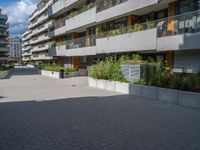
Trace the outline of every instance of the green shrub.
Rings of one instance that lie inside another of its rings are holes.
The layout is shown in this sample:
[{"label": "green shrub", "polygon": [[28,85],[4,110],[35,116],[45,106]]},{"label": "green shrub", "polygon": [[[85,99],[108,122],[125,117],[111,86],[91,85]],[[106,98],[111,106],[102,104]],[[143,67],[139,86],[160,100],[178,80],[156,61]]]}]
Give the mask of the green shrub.
[{"label": "green shrub", "polygon": [[59,66],[48,65],[44,65],[40,67],[42,69],[40,70],[53,71],[58,72],[62,70],[65,70],[63,71],[67,73],[68,72],[73,72],[77,70],[72,68],[67,68]]},{"label": "green shrub", "polygon": [[6,65],[5,63],[4,65],[0,65],[0,71],[3,72],[1,71],[6,71],[14,67],[8,64]]},{"label": "green shrub", "polygon": [[108,58],[104,61],[98,61],[96,65],[93,65],[91,70],[89,74],[92,77],[96,79],[112,80],[115,81],[126,82],[126,80],[122,72],[121,71],[120,61],[115,58],[109,57],[111,58]]},{"label": "green shrub", "polygon": [[144,79],[138,79],[140,80],[135,80],[131,83],[138,84],[145,84],[145,83]]},{"label": "green shrub", "polygon": [[155,22],[151,21],[147,21],[146,23],[147,25],[147,29],[151,29],[155,27]]},{"label": "green shrub", "polygon": [[145,64],[146,63],[141,56],[137,54],[134,54],[130,57],[128,56],[124,56],[120,57],[121,64]]},{"label": "green shrub", "polygon": [[171,78],[170,83],[170,87],[174,89],[181,90],[188,90],[189,88],[189,82],[188,77],[186,77],[184,73],[175,73]]},{"label": "green shrub", "polygon": [[166,66],[165,66],[164,62],[160,61],[156,61],[154,62],[148,63],[143,66],[143,72],[142,77],[143,77],[146,84],[149,85],[160,86],[165,87],[169,86],[169,80],[170,78],[169,73]]}]

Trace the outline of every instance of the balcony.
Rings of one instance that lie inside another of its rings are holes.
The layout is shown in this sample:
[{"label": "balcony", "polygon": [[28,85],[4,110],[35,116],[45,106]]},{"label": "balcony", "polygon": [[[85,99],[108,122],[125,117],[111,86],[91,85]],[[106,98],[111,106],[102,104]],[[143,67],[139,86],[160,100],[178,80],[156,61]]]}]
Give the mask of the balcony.
[{"label": "balcony", "polygon": [[0,60],[2,60],[3,61],[8,59],[8,57],[2,56],[0,56]]},{"label": "balcony", "polygon": [[3,14],[0,14],[0,19],[2,19],[7,20],[8,18],[8,16]]},{"label": "balcony", "polygon": [[0,51],[3,52],[8,52],[9,50],[9,48],[5,47],[0,47]]},{"label": "balcony", "polygon": [[32,52],[37,52],[47,50],[49,49],[49,45],[47,44],[43,44],[32,48]]},{"label": "balcony", "polygon": [[85,28],[90,26],[94,24],[95,24],[96,20],[96,6],[95,8],[93,4],[90,9],[83,12],[82,11],[78,12],[77,13],[79,14],[75,14],[75,13],[70,15],[65,19],[67,20],[64,20],[62,25],[58,27],[56,27],[56,29],[52,32],[55,32],[51,35],[56,36],[60,35],[65,34],[65,33],[70,31],[71,32],[76,29],[81,28]]},{"label": "balcony", "polygon": [[121,0],[120,2],[116,0],[103,0],[97,3],[97,22],[101,22],[104,21],[109,20],[116,17],[126,15],[131,12],[138,10],[145,7],[150,6],[159,2],[159,0]]},{"label": "balcony", "polygon": [[35,27],[39,25],[40,24],[41,24],[46,20],[47,20],[49,16],[48,17],[48,13],[44,13],[44,14],[37,18],[34,22],[30,23],[29,28],[30,29]]},{"label": "balcony", "polygon": [[41,25],[35,29],[34,29],[30,35],[31,36],[33,36],[42,32],[48,30],[49,26],[51,26],[53,23],[52,19],[51,21],[49,21],[46,23]]},{"label": "balcony", "polygon": [[30,57],[24,57],[23,56],[22,61],[29,61],[30,59]]},{"label": "balcony", "polygon": [[28,41],[26,41],[22,43],[22,46],[27,46],[31,43]]},{"label": "balcony", "polygon": [[5,23],[7,24],[0,24],[0,27],[4,28],[8,28],[9,27],[9,23]]},{"label": "balcony", "polygon": [[30,44],[34,44],[39,43],[43,41],[49,40],[50,38],[46,32],[45,34],[43,34],[34,38],[33,37],[30,41]]},{"label": "balcony", "polygon": [[1,40],[0,38],[0,44],[9,44],[9,41],[5,40]]},{"label": "balcony", "polygon": [[69,7],[69,9],[66,10],[69,10],[71,8],[68,6],[70,6],[75,3],[79,1],[77,0],[59,0],[55,2],[50,8],[49,12],[51,15],[55,15],[61,13],[62,13],[63,10]]},{"label": "balcony", "polygon": [[29,21],[31,21],[36,17],[38,16],[46,10],[49,6],[50,5],[52,5],[50,4],[54,1],[53,0],[49,0],[49,2],[47,2],[43,8],[34,12],[30,18]]},{"label": "balcony", "polygon": [[200,35],[200,11],[194,11],[196,12],[192,12],[184,14],[163,19],[161,24],[158,28],[157,51],[175,50],[200,49],[200,41],[199,43]]},{"label": "balcony", "polygon": [[30,46],[26,46],[22,48],[22,51],[26,52],[24,51],[28,51],[32,48]]},{"label": "balcony", "polygon": [[106,32],[98,34],[96,42],[97,48],[97,53],[107,53],[124,52],[137,51],[141,51],[156,50],[157,36],[157,34],[156,23],[150,21],[143,24],[135,24],[135,25],[131,27],[121,28]]},{"label": "balcony", "polygon": [[30,52],[23,52],[22,55],[24,57],[31,56],[33,54]]},{"label": "balcony", "polygon": [[3,36],[9,36],[9,32],[5,30],[4,31],[0,31],[0,35]]},{"label": "balcony", "polygon": [[54,58],[51,57],[47,54],[34,54],[31,56],[31,60],[49,60]]},{"label": "balcony", "polygon": [[86,37],[80,37],[82,38],[78,38],[70,40],[69,40],[65,42],[60,43],[55,46],[52,46],[49,51],[49,55],[52,56],[83,56],[92,55],[96,55],[96,43],[95,38],[91,38],[87,40],[86,41]]}]

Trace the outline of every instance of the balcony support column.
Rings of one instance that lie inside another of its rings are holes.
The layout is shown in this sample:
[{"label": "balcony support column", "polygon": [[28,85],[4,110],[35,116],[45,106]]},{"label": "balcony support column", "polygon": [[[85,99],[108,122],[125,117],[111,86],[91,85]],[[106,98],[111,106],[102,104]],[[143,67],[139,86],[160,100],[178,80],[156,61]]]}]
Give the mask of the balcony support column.
[{"label": "balcony support column", "polygon": [[[168,23],[168,33],[166,34],[173,34],[175,29],[175,23],[174,18],[171,16],[175,16],[176,14],[176,2],[171,2],[170,4],[169,2],[168,9],[168,17],[171,17],[173,18],[169,18]],[[170,50],[166,52],[166,57],[167,65],[170,69],[171,70],[173,69],[174,59],[174,54],[173,50]]]},{"label": "balcony support column", "polygon": [[131,26],[137,23],[139,23],[139,21],[138,16],[134,15],[129,15],[127,18],[127,26]]},{"label": "balcony support column", "polygon": [[80,57],[78,56],[73,56],[72,59],[72,68],[79,68],[80,64]]},{"label": "balcony support column", "polygon": [[167,51],[165,57],[167,65],[170,69],[171,71],[173,69],[174,59],[174,52],[172,51]]},{"label": "balcony support column", "polygon": [[173,3],[169,3],[168,8],[168,17],[172,17],[172,18],[169,18],[168,23],[168,33],[170,34],[174,32],[175,26],[175,20],[174,22],[173,16],[177,15],[176,14],[176,2],[171,2]]},{"label": "balcony support column", "polygon": [[90,29],[88,27],[86,30],[86,47],[89,47],[90,45]]}]

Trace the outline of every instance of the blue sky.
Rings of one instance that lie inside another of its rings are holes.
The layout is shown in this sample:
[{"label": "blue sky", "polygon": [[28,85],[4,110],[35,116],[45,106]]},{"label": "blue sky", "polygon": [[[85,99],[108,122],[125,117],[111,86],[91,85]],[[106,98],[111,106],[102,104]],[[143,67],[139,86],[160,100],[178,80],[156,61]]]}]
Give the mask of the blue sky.
[{"label": "blue sky", "polygon": [[0,7],[2,10],[4,14],[5,12],[8,16],[8,21],[10,25],[9,32],[10,30],[10,36],[12,37],[17,36],[21,36],[21,34],[25,31],[28,24],[28,19],[29,17],[36,8],[36,3],[40,0],[0,0]]}]

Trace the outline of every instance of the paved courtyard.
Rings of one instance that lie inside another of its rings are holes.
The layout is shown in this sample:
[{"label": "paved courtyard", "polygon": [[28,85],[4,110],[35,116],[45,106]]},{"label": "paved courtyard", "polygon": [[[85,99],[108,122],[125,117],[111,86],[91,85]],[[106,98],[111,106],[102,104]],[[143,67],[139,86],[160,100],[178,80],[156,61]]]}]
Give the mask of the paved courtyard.
[{"label": "paved courtyard", "polygon": [[0,100],[0,150],[200,150],[200,111],[154,101],[138,97],[119,94],[87,87],[87,83],[86,78],[74,78],[61,80],[35,75],[33,70],[22,69],[15,72],[15,73],[9,80],[0,80],[0,96],[6,97]]},{"label": "paved courtyard", "polygon": [[0,102],[19,101],[27,101],[34,100],[39,101],[52,100],[66,98],[77,97],[98,96],[110,96],[120,94],[118,93],[110,92],[102,90],[90,88],[87,85],[87,77],[77,77],[65,79],[56,79],[39,75],[37,70],[30,68],[17,68],[11,77],[5,80],[0,80],[0,96],[3,97],[0,101]]}]

